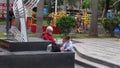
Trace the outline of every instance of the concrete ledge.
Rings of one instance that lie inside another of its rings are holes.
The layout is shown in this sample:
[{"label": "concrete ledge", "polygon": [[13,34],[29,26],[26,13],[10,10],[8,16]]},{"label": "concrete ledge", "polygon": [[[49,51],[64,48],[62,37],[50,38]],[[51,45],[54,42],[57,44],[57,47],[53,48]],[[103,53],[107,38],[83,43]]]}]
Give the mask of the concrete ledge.
[{"label": "concrete ledge", "polygon": [[43,40],[45,41],[41,40],[43,41],[38,41],[24,42],[11,42],[3,40],[0,41],[6,44],[7,44],[8,47],[5,46],[5,48],[3,44],[2,47],[2,48],[6,49],[12,52],[13,52],[16,51],[14,52],[19,51],[46,51],[47,45],[51,43],[52,42],[47,41]]},{"label": "concrete ledge", "polygon": [[52,52],[50,53],[46,52],[36,51],[30,52],[32,51],[29,51],[25,52],[13,52],[13,54],[11,55],[6,55],[0,54],[0,68],[74,68],[74,53],[60,53],[54,52],[56,53]]},{"label": "concrete ledge", "polygon": [[[29,42],[6,42],[6,41],[3,43],[8,43],[6,44],[10,46],[8,48],[4,47],[3,47],[1,48],[2,50],[2,52],[0,52],[0,68],[74,68],[74,53],[72,52],[63,52],[65,53],[59,52],[46,52],[47,45],[51,43],[52,42],[44,41],[37,41],[31,42],[33,41]],[[4,50],[5,49],[7,52],[4,51]]]}]

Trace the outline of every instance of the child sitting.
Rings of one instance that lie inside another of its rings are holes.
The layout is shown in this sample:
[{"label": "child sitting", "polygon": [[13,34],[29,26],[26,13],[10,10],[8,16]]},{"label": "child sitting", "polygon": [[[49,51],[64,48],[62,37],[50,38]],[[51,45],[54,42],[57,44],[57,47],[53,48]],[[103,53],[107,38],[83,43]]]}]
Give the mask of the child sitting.
[{"label": "child sitting", "polygon": [[70,36],[67,36],[63,38],[63,46],[59,49],[62,51],[69,51],[74,52],[74,48],[73,47],[71,39],[70,41]]}]

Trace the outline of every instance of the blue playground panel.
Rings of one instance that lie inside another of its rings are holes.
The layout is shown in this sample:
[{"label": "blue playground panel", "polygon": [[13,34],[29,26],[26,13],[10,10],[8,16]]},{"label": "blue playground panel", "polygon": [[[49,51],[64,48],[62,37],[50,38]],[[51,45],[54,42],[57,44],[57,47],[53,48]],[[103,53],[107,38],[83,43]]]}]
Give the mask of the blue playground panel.
[{"label": "blue playground panel", "polygon": [[120,34],[120,24],[118,24],[114,31],[115,34]]}]

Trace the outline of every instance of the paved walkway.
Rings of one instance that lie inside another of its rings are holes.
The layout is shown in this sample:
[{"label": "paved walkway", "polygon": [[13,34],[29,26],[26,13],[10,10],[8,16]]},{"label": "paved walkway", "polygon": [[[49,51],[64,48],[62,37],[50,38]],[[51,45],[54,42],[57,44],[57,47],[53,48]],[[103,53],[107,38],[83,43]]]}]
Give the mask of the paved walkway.
[{"label": "paved walkway", "polygon": [[0,32],[6,32],[6,26],[4,25],[0,25]]},{"label": "paved walkway", "polygon": [[120,67],[120,57],[119,59],[120,55],[120,40],[119,40],[115,38],[100,39],[96,38],[91,38],[89,39],[72,39],[76,42],[73,43],[75,48],[81,53],[88,56],[101,60],[114,64],[119,65]]}]

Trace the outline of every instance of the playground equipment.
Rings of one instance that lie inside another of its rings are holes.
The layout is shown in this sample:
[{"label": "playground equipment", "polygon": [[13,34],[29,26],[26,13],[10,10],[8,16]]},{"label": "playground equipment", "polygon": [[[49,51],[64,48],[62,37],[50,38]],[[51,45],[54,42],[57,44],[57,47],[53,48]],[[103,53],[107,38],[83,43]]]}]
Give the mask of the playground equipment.
[{"label": "playground equipment", "polygon": [[[83,9],[82,14],[81,16],[78,12],[75,16],[75,18],[77,22],[76,28],[75,28],[77,32],[81,32],[86,29],[87,29],[87,25],[90,23],[91,19],[91,14],[89,14],[87,13],[87,9]],[[58,19],[59,18],[68,14],[64,11],[60,11],[56,13],[54,12],[50,13],[49,16],[50,17],[52,18],[51,23],[52,27],[53,26],[57,24],[55,23]]]},{"label": "playground equipment", "polygon": [[[120,28],[120,23],[118,23],[116,28],[114,29],[114,33],[118,35],[119,35],[119,36],[120,37]],[[118,38],[119,41],[120,39],[120,38],[119,37],[119,40]]]},{"label": "playground equipment", "polygon": [[120,36],[120,23],[118,24],[117,25],[117,26],[114,30],[115,35],[116,34],[119,34]]},{"label": "playground equipment", "polygon": [[56,21],[59,20],[57,19],[66,15],[66,12],[64,11],[60,11],[55,13],[54,12],[50,13],[49,16],[50,17],[52,18],[51,24],[52,26],[56,25]]},{"label": "playground equipment", "polygon": [[[14,35],[16,40],[17,39],[19,41],[24,42],[22,41],[27,42],[28,41],[27,37],[26,26],[26,15],[24,14],[26,14],[24,5],[22,1],[20,0],[15,0],[14,2],[13,9],[14,15],[16,19],[20,22],[20,30],[22,31],[20,31],[16,28],[11,28],[10,32],[11,30],[11,33],[15,34]],[[18,37],[22,39],[19,40]],[[15,23],[17,23],[16,21]],[[15,30],[14,31],[14,29],[15,29]]]},{"label": "playground equipment", "polygon": [[[24,0],[25,1],[19,0],[15,0],[13,6],[13,10],[15,18],[15,20],[16,20],[14,24],[17,24],[13,27],[12,27],[10,31],[11,31],[11,32],[15,37],[15,39],[21,42],[27,42],[28,40],[27,36],[26,27],[27,16],[30,15],[31,15],[31,9],[35,6],[36,6],[39,1],[40,0],[26,0],[28,1]],[[19,25],[19,29],[18,27]]]},{"label": "playground equipment", "polygon": [[91,14],[89,14],[87,13],[87,9],[83,9],[82,13],[83,11],[82,20],[83,25],[82,23],[83,29],[85,29],[90,22],[91,20]]},{"label": "playground equipment", "polygon": [[76,30],[77,32],[81,32],[80,28],[81,29],[80,27],[82,22],[81,16],[78,12],[75,16],[76,22],[77,20]]},{"label": "playground equipment", "polygon": [[89,14],[87,13],[87,9],[83,9],[82,11],[82,15],[81,16],[78,12],[75,16],[75,18],[77,22],[76,29],[77,32],[81,32],[86,29],[87,29],[87,25],[90,23],[91,19],[91,14]]},{"label": "playground equipment", "polygon": [[[5,19],[6,17],[6,8],[7,10],[6,6],[7,8],[6,0],[0,0],[0,17],[1,19]],[[9,0],[9,4],[10,2],[9,7],[12,8],[13,7],[13,3],[12,5],[13,0]]]}]

